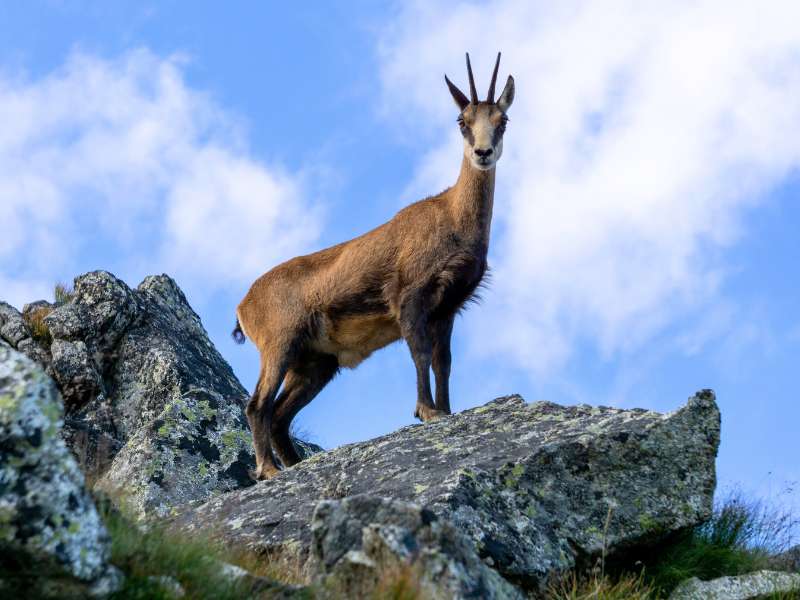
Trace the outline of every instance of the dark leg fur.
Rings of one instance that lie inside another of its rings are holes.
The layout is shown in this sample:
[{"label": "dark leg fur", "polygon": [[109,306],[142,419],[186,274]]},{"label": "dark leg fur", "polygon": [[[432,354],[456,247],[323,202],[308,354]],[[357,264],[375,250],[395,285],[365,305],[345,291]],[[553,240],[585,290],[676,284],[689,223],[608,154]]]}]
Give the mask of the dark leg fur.
[{"label": "dark leg fur", "polygon": [[270,364],[266,365],[262,362],[262,368],[256,390],[246,408],[246,413],[252,434],[257,464],[255,479],[266,479],[277,473],[277,466],[272,451],[270,436],[271,428],[271,418],[273,410],[273,402],[287,370],[286,360],[282,359],[277,365]]},{"label": "dark leg fur", "polygon": [[441,411],[445,414],[451,414],[449,394],[449,381],[451,366],[451,340],[454,318],[450,316],[438,320],[431,324],[431,335],[433,339],[433,345],[432,368],[435,376],[436,388],[435,406],[437,410]]},{"label": "dark leg fur", "polygon": [[331,381],[338,371],[339,366],[337,360],[334,356],[325,354],[313,354],[301,358],[299,364],[288,371],[283,389],[275,403],[272,418],[272,437],[276,452],[285,467],[293,466],[300,460],[289,433],[291,422],[300,410],[313,400],[320,391]]},{"label": "dark leg fur", "polygon": [[430,295],[420,291],[409,297],[402,303],[400,322],[401,332],[409,347],[416,368],[417,378],[417,402],[414,416],[424,421],[440,416],[442,413],[435,408],[431,391],[430,380],[430,370],[432,359],[432,341],[428,329],[428,313],[425,300]]}]

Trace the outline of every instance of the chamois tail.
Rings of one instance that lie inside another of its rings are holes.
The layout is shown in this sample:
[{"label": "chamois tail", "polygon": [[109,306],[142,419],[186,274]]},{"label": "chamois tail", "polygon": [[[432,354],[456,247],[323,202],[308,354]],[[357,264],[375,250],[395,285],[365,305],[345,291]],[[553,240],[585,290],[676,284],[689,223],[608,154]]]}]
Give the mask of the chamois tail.
[{"label": "chamois tail", "polygon": [[240,325],[238,318],[237,318],[235,327],[231,334],[233,339],[235,343],[240,344],[244,344],[246,337]]}]

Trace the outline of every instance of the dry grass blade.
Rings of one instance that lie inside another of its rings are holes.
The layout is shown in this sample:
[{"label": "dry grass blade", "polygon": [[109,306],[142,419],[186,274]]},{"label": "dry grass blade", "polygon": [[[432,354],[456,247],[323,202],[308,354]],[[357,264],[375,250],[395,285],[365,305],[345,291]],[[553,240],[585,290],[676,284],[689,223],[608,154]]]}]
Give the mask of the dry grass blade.
[{"label": "dry grass blade", "polygon": [[626,575],[613,580],[608,577],[594,577],[587,579],[580,579],[573,573],[572,575],[551,587],[548,593],[548,598],[555,600],[653,600],[659,597],[646,582],[643,575]]},{"label": "dry grass blade", "polygon": [[52,308],[42,307],[28,313],[24,318],[34,340],[38,342],[49,346],[52,342],[52,337],[49,329],[43,320],[52,312]]}]

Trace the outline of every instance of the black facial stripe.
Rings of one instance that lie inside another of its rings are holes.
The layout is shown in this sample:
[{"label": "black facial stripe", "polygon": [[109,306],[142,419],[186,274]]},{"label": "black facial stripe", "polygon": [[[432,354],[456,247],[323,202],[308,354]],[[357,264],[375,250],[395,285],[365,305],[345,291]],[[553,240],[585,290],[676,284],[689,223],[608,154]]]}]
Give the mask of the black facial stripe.
[{"label": "black facial stripe", "polygon": [[504,129],[505,129],[503,125],[496,127],[493,133],[492,139],[492,143],[493,147],[497,146],[502,138],[504,133]]},{"label": "black facial stripe", "polygon": [[462,128],[462,133],[465,138],[470,145],[472,146],[474,143],[474,137],[472,132],[470,128],[466,126],[465,126],[463,127]]}]

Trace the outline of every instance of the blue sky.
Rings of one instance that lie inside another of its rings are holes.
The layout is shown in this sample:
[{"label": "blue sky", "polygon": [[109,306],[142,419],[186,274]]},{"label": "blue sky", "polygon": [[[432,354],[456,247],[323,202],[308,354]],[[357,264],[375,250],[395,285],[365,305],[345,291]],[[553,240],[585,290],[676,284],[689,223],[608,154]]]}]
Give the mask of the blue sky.
[{"label": "blue sky", "polygon": [[[282,260],[353,237],[388,219],[402,206],[453,183],[461,159],[456,116],[441,74],[465,85],[463,51],[471,50],[479,87],[486,87],[495,50],[504,51],[500,77],[514,73],[518,91],[500,164],[491,253],[492,283],[481,305],[472,307],[457,323],[452,381],[454,410],[469,408],[499,395],[518,392],[527,399],[673,410],[699,388],[715,388],[723,413],[723,441],[718,465],[721,484],[800,505],[799,490],[783,492],[800,478],[797,434],[800,412],[796,373],[800,348],[799,281],[800,35],[794,26],[800,9],[789,1],[755,9],[721,2],[677,3],[657,8],[622,2],[615,12],[601,12],[597,4],[506,1],[490,3],[328,3],[300,9],[277,3],[242,2],[222,8],[212,3],[6,3],[0,7],[0,197],[6,217],[0,225],[0,296],[20,306],[83,271],[106,268],[135,286],[147,273],[168,272],[181,284],[221,352],[249,389],[258,373],[255,348],[230,342],[235,307],[254,278]],[[336,379],[298,418],[300,428],[326,448],[374,436],[412,422],[415,397],[413,368],[405,346],[398,343]]]}]

